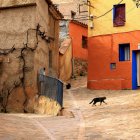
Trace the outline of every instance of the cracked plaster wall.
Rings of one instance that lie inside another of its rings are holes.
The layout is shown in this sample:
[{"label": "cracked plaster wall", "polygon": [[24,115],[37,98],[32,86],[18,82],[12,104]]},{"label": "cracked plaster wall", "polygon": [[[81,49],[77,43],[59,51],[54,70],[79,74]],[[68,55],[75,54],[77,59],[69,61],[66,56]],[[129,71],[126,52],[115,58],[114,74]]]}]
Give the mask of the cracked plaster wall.
[{"label": "cracked plaster wall", "polygon": [[[0,54],[0,58],[4,61],[0,65],[0,96],[0,100],[4,103],[1,106],[1,111],[3,111],[3,106],[5,106],[6,112],[33,112],[34,104],[36,95],[38,95],[37,76],[40,68],[45,67],[46,69],[46,74],[57,77],[58,75],[58,32],[59,26],[58,21],[55,21],[48,11],[48,6],[44,0],[41,1],[37,0],[37,6],[29,6],[16,8],[12,8],[0,10],[0,21],[1,19],[0,28],[0,51],[10,49],[14,47],[16,50],[6,55]],[[51,43],[46,43],[40,36],[36,34],[36,29],[38,22],[41,26],[40,30],[43,32],[45,31],[47,35],[54,37],[56,41],[51,41]],[[31,49],[27,49],[23,50],[24,62],[21,58],[21,48],[25,47],[25,44],[27,44],[29,48],[36,48],[35,51],[31,51]],[[52,64],[52,68],[49,68],[49,58],[48,56],[49,50],[52,50],[53,54],[52,56],[53,60]],[[23,75],[23,65],[25,68],[25,72]],[[24,86],[20,83],[24,82]],[[24,76],[24,81],[21,80]],[[28,39],[27,36],[27,30],[28,32]],[[14,86],[18,84],[18,87]],[[3,3],[1,1],[0,5]],[[10,95],[7,94],[10,92]]]}]

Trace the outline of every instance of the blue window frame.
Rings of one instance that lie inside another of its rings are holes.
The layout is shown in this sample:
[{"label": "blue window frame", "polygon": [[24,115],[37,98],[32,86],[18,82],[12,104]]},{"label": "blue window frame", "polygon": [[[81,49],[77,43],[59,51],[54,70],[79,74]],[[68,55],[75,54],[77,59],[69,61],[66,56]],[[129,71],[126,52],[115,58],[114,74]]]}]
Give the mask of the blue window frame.
[{"label": "blue window frame", "polygon": [[127,44],[119,44],[119,61],[129,61],[130,59],[130,44],[129,43]]}]

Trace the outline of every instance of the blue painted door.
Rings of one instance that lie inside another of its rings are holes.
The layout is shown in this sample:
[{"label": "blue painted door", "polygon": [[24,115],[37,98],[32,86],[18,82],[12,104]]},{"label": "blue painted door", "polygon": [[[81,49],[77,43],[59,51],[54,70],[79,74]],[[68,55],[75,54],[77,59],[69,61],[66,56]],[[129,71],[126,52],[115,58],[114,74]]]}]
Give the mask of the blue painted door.
[{"label": "blue painted door", "polygon": [[132,51],[132,88],[133,90],[137,89],[137,60],[136,57],[137,59],[136,55],[136,51]]},{"label": "blue painted door", "polygon": [[137,85],[139,88],[140,84],[140,52],[138,52],[137,55]]}]

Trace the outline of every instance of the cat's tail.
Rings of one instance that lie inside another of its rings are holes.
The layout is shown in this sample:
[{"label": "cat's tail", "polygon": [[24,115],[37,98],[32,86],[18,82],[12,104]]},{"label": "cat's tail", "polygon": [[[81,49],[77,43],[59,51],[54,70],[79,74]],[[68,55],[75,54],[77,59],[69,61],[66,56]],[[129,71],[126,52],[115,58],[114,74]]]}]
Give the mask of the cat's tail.
[{"label": "cat's tail", "polygon": [[89,103],[90,105],[94,100],[94,99]]}]

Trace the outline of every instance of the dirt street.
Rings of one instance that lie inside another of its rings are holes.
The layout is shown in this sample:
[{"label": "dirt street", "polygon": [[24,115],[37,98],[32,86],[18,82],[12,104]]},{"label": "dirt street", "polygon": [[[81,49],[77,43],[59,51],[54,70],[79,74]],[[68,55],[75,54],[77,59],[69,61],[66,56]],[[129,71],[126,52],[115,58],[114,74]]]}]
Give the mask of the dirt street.
[{"label": "dirt street", "polygon": [[[72,88],[69,90],[65,90],[64,95],[64,106],[66,110],[64,112],[64,116],[53,117],[49,116],[29,114],[0,114],[0,140],[50,140],[109,140],[140,140],[140,90],[132,91],[133,90],[113,91],[110,90],[106,91],[104,90],[100,91],[90,90],[86,89],[86,77],[80,77],[75,80],[71,80]],[[107,105],[103,103],[101,106],[97,102],[97,106],[93,106],[88,103],[92,100],[90,99],[100,96],[107,96]],[[68,113],[72,111],[72,114]]]}]

